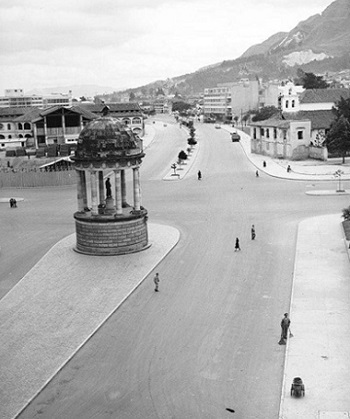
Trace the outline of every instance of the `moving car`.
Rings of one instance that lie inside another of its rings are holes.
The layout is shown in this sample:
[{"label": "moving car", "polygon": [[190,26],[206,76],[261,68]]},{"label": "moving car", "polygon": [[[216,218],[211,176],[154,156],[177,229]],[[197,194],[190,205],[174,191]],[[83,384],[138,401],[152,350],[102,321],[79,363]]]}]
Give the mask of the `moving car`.
[{"label": "moving car", "polygon": [[240,136],[237,132],[233,132],[231,135],[232,142],[239,142],[240,140]]}]

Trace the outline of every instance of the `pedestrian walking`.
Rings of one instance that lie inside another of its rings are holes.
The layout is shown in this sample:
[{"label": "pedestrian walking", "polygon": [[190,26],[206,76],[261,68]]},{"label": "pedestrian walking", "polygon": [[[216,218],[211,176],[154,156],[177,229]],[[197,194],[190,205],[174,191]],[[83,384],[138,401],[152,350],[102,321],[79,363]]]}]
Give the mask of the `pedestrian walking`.
[{"label": "pedestrian walking", "polygon": [[280,345],[285,345],[288,337],[288,332],[290,325],[291,322],[288,316],[288,313],[284,313],[284,316],[281,322],[281,338],[279,342]]},{"label": "pedestrian walking", "polygon": [[198,172],[198,180],[201,180],[202,179],[202,175],[200,169]]},{"label": "pedestrian walking", "polygon": [[159,281],[160,283],[159,275],[157,272],[154,278],[155,290],[155,292],[159,292]]},{"label": "pedestrian walking", "polygon": [[251,231],[251,239],[254,240],[255,240],[256,234],[255,230],[255,226],[253,225],[252,224]]},{"label": "pedestrian walking", "polygon": [[240,251],[241,250],[239,242],[239,240],[240,239],[236,238],[235,247],[235,251]]},{"label": "pedestrian walking", "polygon": [[263,161],[263,167],[266,167],[267,164],[266,161]]},{"label": "pedestrian walking", "polygon": [[259,172],[260,171],[256,170],[256,177],[259,177]]}]

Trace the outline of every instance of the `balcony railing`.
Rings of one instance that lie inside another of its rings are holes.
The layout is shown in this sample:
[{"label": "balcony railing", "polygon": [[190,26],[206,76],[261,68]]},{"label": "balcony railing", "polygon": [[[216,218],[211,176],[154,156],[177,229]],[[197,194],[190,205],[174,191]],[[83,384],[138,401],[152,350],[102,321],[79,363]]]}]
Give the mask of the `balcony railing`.
[{"label": "balcony railing", "polygon": [[[78,134],[82,131],[80,126],[77,127],[65,127],[65,128],[64,132],[62,127],[52,128],[47,128],[47,135],[50,136],[56,136],[69,135]],[[45,133],[44,128],[38,128],[37,131],[37,135],[44,135]]]}]

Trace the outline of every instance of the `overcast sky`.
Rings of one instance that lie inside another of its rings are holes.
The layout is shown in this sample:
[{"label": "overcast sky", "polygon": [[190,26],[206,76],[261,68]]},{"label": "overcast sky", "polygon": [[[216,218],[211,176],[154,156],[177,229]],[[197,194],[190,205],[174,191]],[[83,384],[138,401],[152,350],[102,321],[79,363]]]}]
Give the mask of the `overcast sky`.
[{"label": "overcast sky", "polygon": [[138,87],[157,80],[178,76],[195,71],[202,67],[219,62],[237,58],[251,46],[265,40],[278,31],[290,31],[301,21],[324,10],[333,0],[94,0],[0,0],[0,95],[4,94],[4,88],[23,88],[26,92],[33,88],[64,86],[75,84],[93,84],[112,87],[118,90],[130,87]]}]

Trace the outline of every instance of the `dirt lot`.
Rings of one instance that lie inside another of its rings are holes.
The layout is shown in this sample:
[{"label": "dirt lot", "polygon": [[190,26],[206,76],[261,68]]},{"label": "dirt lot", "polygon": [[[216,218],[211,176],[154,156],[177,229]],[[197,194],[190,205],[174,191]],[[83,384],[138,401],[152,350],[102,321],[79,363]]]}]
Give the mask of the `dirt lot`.
[{"label": "dirt lot", "polygon": [[50,163],[58,158],[46,158],[48,157],[41,158],[37,158],[34,156],[7,157],[6,158],[5,151],[0,151],[0,171],[5,171],[13,169],[17,171],[28,170],[34,170],[47,163]]}]

